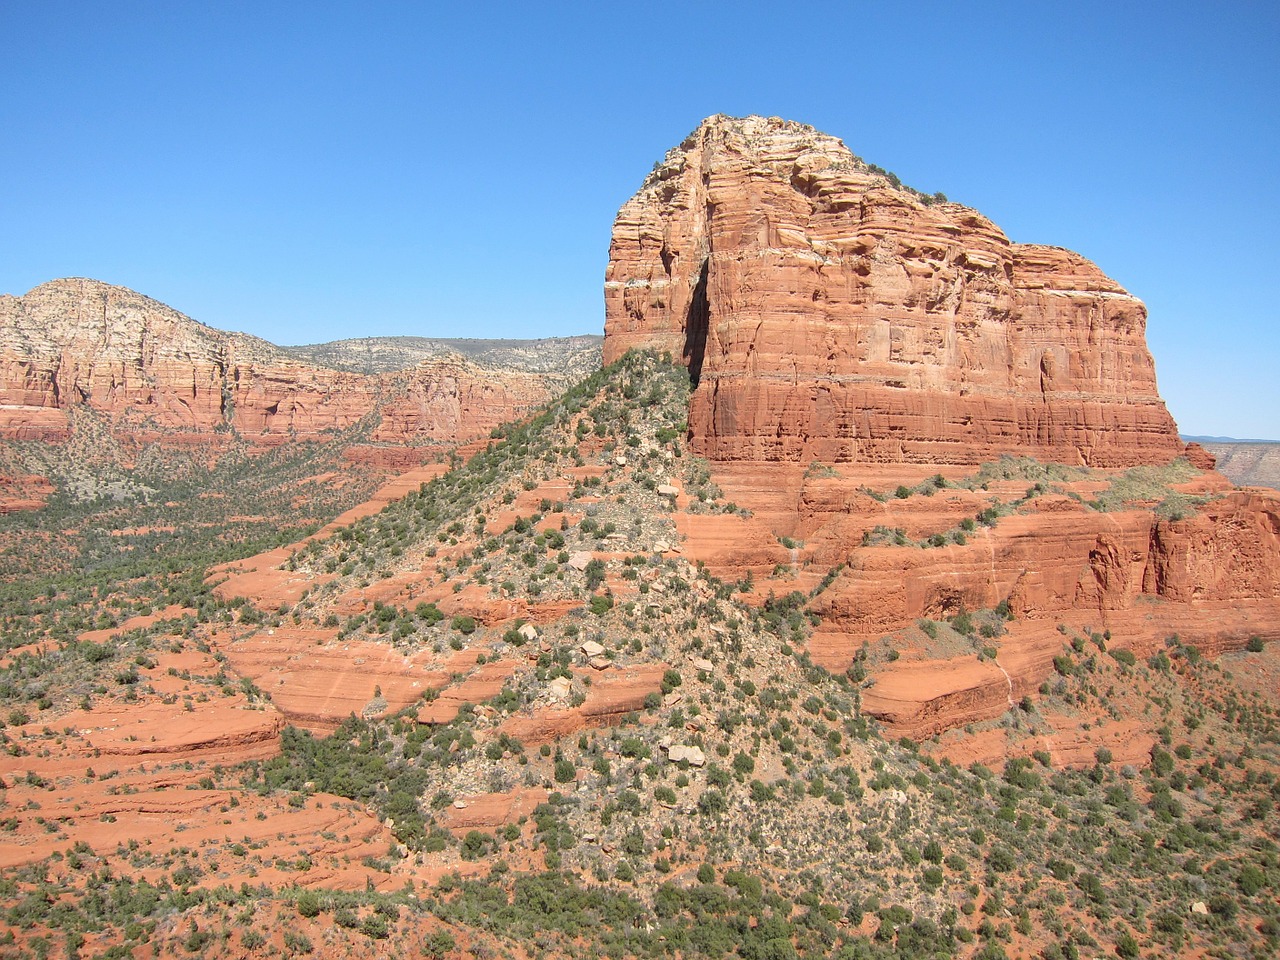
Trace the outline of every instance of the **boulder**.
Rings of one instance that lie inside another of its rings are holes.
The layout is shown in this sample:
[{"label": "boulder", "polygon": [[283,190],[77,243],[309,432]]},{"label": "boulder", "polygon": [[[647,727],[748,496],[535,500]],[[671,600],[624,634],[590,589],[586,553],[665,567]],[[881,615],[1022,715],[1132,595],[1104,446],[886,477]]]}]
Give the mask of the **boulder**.
[{"label": "boulder", "polygon": [[548,690],[553,698],[564,700],[568,698],[572,688],[572,683],[568,678],[562,677],[558,677],[548,683]]},{"label": "boulder", "polygon": [[687,745],[672,745],[667,748],[667,755],[669,760],[675,764],[685,760],[690,766],[702,768],[706,763],[704,751],[699,747]]}]

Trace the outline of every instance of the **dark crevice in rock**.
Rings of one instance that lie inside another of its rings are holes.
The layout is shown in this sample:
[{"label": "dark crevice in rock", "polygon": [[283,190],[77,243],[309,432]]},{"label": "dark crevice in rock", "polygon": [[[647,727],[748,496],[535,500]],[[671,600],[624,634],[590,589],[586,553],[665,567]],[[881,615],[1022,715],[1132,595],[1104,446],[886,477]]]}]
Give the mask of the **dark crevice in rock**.
[{"label": "dark crevice in rock", "polygon": [[696,388],[699,382],[704,359],[709,323],[710,308],[707,293],[707,284],[709,268],[709,260],[704,260],[700,272],[698,281],[693,291],[686,317],[683,357],[689,371],[691,386]]}]

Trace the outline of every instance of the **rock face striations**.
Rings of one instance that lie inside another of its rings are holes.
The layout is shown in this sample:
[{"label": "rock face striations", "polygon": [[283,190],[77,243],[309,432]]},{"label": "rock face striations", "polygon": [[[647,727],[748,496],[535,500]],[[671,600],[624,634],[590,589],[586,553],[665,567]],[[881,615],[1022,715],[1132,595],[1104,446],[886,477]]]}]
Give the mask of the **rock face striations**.
[{"label": "rock face striations", "polygon": [[233,430],[258,445],[272,446],[290,439],[316,439],[351,426],[374,413],[369,441],[403,445],[467,441],[549,399],[562,384],[549,375],[484,368],[458,355],[437,356],[407,371],[368,376],[300,363],[278,347],[254,337],[212,329],[133,291],[84,278],[46,282],[22,297],[0,296],[0,437],[12,439],[63,439],[70,431],[69,411],[81,404],[109,417],[117,435],[191,443]]},{"label": "rock face striations", "polygon": [[[1182,633],[1211,655],[1242,648],[1250,637],[1280,638],[1280,501],[1263,490],[1234,491],[1202,447],[1183,444],[1157,390],[1142,304],[1082,256],[1058,248],[1014,243],[976,211],[901,187],[896,178],[855,158],[840,141],[800,124],[774,119],[714,116],[666,155],[615,219],[606,282],[606,363],[636,346],[667,351],[690,369],[689,444],[709,460],[716,485],[746,516],[691,515],[679,521],[684,551],[724,581],[752,584],[759,599],[798,591],[820,622],[807,652],[830,670],[843,670],[879,646],[895,653],[870,667],[864,707],[896,731],[920,738],[1003,715],[1020,697],[1037,694],[1070,632],[1110,631],[1116,643],[1146,657]],[[999,610],[983,638],[937,625]]]},{"label": "rock face striations", "polygon": [[1014,243],[978,212],[901,188],[857,159],[840,141],[807,126],[774,118],[713,116],[658,164],[615,220],[606,279],[606,363],[635,346],[656,347],[684,360],[697,384],[689,422],[696,451],[714,459],[847,462],[980,463],[1011,451],[1057,462],[1109,467],[1168,462],[1183,452],[1176,428],[1157,392],[1153,361],[1144,342],[1145,307],[1087,259],[1060,248]]}]

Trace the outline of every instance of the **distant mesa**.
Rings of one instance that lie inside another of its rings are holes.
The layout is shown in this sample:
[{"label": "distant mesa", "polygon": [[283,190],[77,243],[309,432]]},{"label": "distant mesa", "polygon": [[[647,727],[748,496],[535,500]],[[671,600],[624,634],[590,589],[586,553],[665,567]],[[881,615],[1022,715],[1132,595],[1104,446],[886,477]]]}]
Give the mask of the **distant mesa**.
[{"label": "distant mesa", "polygon": [[1157,390],[1154,366],[1144,338],[1146,307],[1084,257],[1058,247],[1012,243],[997,226],[973,209],[915,192],[854,156],[841,141],[800,123],[754,116],[740,119],[711,116],[661,161],[615,218],[606,277],[606,363],[633,347],[653,347],[683,359],[697,385],[689,418],[695,451],[718,460],[977,464],[1011,452],[1062,463],[1109,467],[1170,462],[1184,451],[1176,428]]},{"label": "distant mesa", "polygon": [[[43,283],[22,297],[0,296],[0,438],[62,440],[71,434],[71,413],[82,408],[107,418],[116,438],[138,445],[153,442],[221,450],[234,435],[264,449],[294,440],[321,440],[367,421],[367,448],[421,448],[469,441],[549,400],[582,373],[598,365],[599,338],[563,338],[558,341],[452,341],[411,341],[407,344],[373,338],[301,348],[281,348],[253,336],[216,330],[131,290],[90,279],[72,278]],[[367,372],[357,372],[352,352],[380,358]],[[400,449],[380,453],[403,468],[416,458]]]},{"label": "distant mesa", "polygon": [[1272,441],[1235,440],[1223,438],[1196,438],[1197,443],[1216,459],[1217,469],[1235,483],[1246,486],[1264,486],[1280,488],[1280,442]]},{"label": "distant mesa", "polygon": [[1280,444],[1280,440],[1255,438],[1243,438],[1224,436],[1190,435],[1183,434],[1182,439],[1188,442],[1231,444]]},{"label": "distant mesa", "polygon": [[353,338],[320,344],[282,347],[283,352],[303,362],[368,375],[400,371],[443,356],[461,356],[483,365],[531,372],[561,375],[575,380],[587,375],[599,367],[602,336],[592,335],[527,339],[434,338],[406,336]]}]

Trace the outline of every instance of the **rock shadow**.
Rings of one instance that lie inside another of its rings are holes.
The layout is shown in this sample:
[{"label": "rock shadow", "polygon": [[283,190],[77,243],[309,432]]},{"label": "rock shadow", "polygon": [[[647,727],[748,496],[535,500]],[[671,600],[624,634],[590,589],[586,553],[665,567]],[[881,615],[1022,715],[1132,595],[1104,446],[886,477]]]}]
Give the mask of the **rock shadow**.
[{"label": "rock shadow", "polygon": [[709,267],[709,261],[704,260],[697,283],[694,288],[686,316],[685,329],[686,336],[683,351],[683,357],[689,372],[691,386],[696,389],[700,380],[704,360],[709,323],[709,305],[707,295],[707,286]]}]

